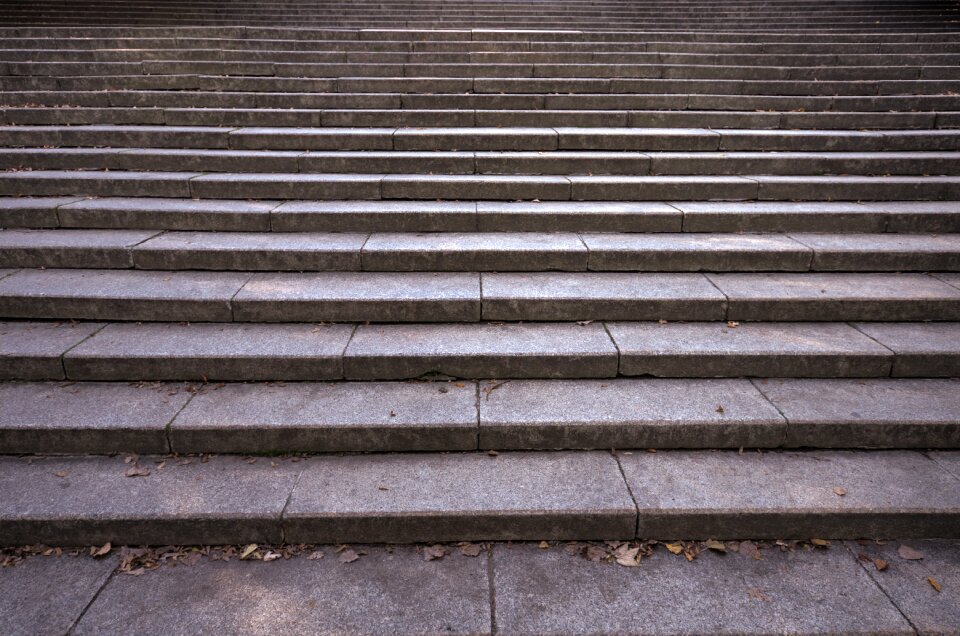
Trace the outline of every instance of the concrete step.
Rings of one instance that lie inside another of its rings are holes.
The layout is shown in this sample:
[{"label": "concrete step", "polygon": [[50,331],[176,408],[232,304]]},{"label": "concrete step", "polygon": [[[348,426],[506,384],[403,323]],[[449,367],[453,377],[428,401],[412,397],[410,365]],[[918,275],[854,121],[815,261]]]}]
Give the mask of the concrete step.
[{"label": "concrete step", "polygon": [[[838,451],[754,453],[683,451],[626,454],[591,451],[572,451],[556,453],[413,454],[262,459],[253,463],[234,457],[179,459],[145,456],[128,465],[122,457],[1,458],[0,468],[0,528],[11,544],[56,543],[62,545],[142,544],[351,543],[518,539],[755,538],[956,537],[960,512],[960,478],[951,472],[957,453],[944,452],[928,457],[912,451]],[[806,496],[797,498],[790,489],[802,486]],[[127,478],[131,470],[149,475]],[[842,486],[845,497],[834,494]]]},{"label": "concrete step", "polygon": [[558,232],[740,232],[909,233],[960,233],[960,202],[698,202],[509,202],[455,201],[262,201],[166,199],[162,198],[0,197],[0,228],[142,229],[199,231],[358,232]]},{"label": "concrete step", "polygon": [[377,382],[229,384],[62,382],[0,382],[0,395],[8,406],[0,416],[0,441],[5,454],[201,453],[406,452],[432,451],[561,449],[776,448],[952,448],[960,444],[960,386],[956,379],[761,379],[614,379],[598,380],[437,381],[418,383]]},{"label": "concrete step", "polygon": [[466,233],[172,232],[159,233],[153,230],[11,229],[0,231],[0,268],[77,268],[167,270],[336,271],[402,272],[407,271],[613,271],[662,272],[865,271],[960,271],[960,234],[860,234],[588,233],[492,232]]},{"label": "concrete step", "polygon": [[46,270],[0,270],[0,316],[9,318],[221,322],[233,321],[247,323],[300,321],[375,322],[427,322],[648,320],[817,321],[860,320],[960,320],[960,293],[955,280],[918,274],[743,274],[547,272],[515,273],[363,272],[277,273],[54,269]]},{"label": "concrete step", "polygon": [[237,381],[274,380],[306,381],[343,379],[374,380],[418,378],[439,375],[469,378],[585,378],[650,375],[668,377],[954,377],[960,374],[960,323],[882,323],[853,326],[847,323],[675,323],[617,322],[587,323],[349,325],[208,323],[79,323],[7,322],[1,326],[0,379],[65,379],[79,381],[194,380]]},{"label": "concrete step", "polygon": [[625,201],[700,200],[830,201],[839,200],[933,201],[960,200],[960,177],[952,176],[718,176],[653,176],[457,175],[317,173],[204,173],[192,172],[27,170],[0,172],[0,195],[146,197],[291,200],[295,199],[340,200],[347,198],[362,200],[456,200]]}]

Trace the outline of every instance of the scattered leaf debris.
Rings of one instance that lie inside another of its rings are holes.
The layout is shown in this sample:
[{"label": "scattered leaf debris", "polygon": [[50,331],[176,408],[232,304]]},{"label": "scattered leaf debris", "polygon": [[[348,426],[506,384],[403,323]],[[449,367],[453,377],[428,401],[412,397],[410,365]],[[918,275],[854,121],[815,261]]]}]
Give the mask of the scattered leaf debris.
[{"label": "scattered leaf debris", "polygon": [[927,580],[931,586],[936,592],[940,593],[942,589],[941,584],[937,580],[932,577],[928,577]]},{"label": "scattered leaf debris", "polygon": [[909,560],[922,560],[925,555],[921,552],[905,544],[901,544],[898,549],[898,554],[902,559]]}]

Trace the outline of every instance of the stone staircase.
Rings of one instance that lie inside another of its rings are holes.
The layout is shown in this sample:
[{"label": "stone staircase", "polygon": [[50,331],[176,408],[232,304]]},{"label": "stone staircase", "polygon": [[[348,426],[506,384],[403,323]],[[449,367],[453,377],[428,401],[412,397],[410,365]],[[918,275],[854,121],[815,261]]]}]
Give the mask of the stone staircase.
[{"label": "stone staircase", "polygon": [[534,539],[960,537],[960,348],[960,29],[954,2],[603,2],[233,3],[69,2],[0,2],[0,454],[0,544],[129,544],[389,542]]}]

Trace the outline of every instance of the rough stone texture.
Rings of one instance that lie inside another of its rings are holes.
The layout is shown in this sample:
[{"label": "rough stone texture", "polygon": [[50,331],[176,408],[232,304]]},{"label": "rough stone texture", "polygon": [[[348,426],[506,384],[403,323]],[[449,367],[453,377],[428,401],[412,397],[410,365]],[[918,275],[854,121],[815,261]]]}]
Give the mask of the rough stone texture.
[{"label": "rough stone texture", "polygon": [[952,201],[924,202],[884,202],[870,203],[869,207],[884,211],[888,216],[887,231],[894,232],[960,232],[960,202]]},{"label": "rough stone texture", "polygon": [[551,200],[570,200],[570,183],[567,177],[547,176],[532,176],[512,175],[508,176],[488,175],[401,175],[384,175],[381,185],[383,199],[446,199],[450,200],[467,199],[507,200],[524,199]]},{"label": "rough stone texture", "polygon": [[139,320],[228,321],[232,319],[231,300],[249,277],[247,273],[165,272],[149,272],[126,270],[26,270],[0,281],[0,313],[7,317],[118,320]]},{"label": "rough stone texture", "polygon": [[732,328],[725,323],[609,323],[607,327],[620,353],[620,373],[626,375],[646,375],[692,377],[756,376],[763,377],[872,377],[889,375],[892,358],[889,350],[845,324],[835,323],[816,324],[798,323],[744,323]]},{"label": "rough stone texture", "polygon": [[166,427],[189,400],[192,394],[182,385],[158,384],[54,383],[2,383],[0,387],[0,401],[5,405],[0,414],[0,445],[6,453],[100,454],[114,452],[163,453],[168,451]]},{"label": "rough stone texture", "polygon": [[476,202],[438,201],[290,201],[282,204],[271,213],[273,230],[282,232],[301,231],[330,231],[377,232],[405,231],[410,232],[447,231],[451,232],[472,231],[476,229]]},{"label": "rough stone texture", "polygon": [[813,249],[814,253],[811,269],[822,271],[904,271],[955,270],[960,269],[960,235],[886,234],[849,234],[833,235],[811,234],[793,234],[792,238]]},{"label": "rough stone texture", "polygon": [[0,267],[51,267],[126,268],[132,266],[131,247],[153,236],[156,232],[137,230],[5,230],[0,233]]},{"label": "rough stone texture", "polygon": [[270,227],[270,210],[278,206],[278,202],[260,201],[195,200],[145,198],[101,198],[85,200],[65,205],[57,210],[62,227],[91,228],[133,228],[179,230],[237,231],[268,231]]},{"label": "rough stone texture", "polygon": [[104,323],[20,322],[0,322],[0,379],[40,380],[45,379],[64,379],[63,354],[102,328]]},{"label": "rough stone texture", "polygon": [[74,380],[320,380],[342,378],[342,354],[354,328],[348,325],[328,326],[305,324],[264,325],[224,324],[220,323],[180,324],[173,323],[129,324],[114,323],[64,356],[64,364],[67,377]]},{"label": "rough stone texture", "polygon": [[900,377],[960,377],[960,323],[929,323],[911,324],[857,323],[855,327],[895,353],[892,375]]},{"label": "rough stone texture", "polygon": [[495,545],[493,556],[494,588],[496,592],[496,625],[501,634],[689,634],[856,633],[913,634],[910,625],[843,549],[785,552],[764,549],[762,561],[740,553],[720,555],[705,550],[692,563],[659,547],[651,556],[643,558],[639,567],[628,568],[605,562],[594,562],[555,546],[543,551],[534,544]]},{"label": "rough stone texture", "polygon": [[682,214],[674,207],[663,203],[603,202],[539,202],[516,201],[512,202],[477,202],[477,221],[479,230],[487,232],[537,231],[638,232],[676,232],[681,230]]},{"label": "rough stone texture", "polygon": [[58,207],[80,200],[76,197],[2,197],[0,201],[0,227],[9,228],[54,228],[59,226]]},{"label": "rough stone texture", "polygon": [[614,458],[608,453],[583,451],[554,453],[436,454],[324,457],[308,461],[284,514],[286,538],[293,542],[399,542],[498,539],[628,538],[634,534],[636,516],[634,505]]},{"label": "rough stone texture", "polygon": [[250,173],[220,173],[202,175],[190,180],[190,195],[197,198],[244,199],[321,199],[325,200],[351,198],[358,199],[379,199],[382,175],[352,174]]},{"label": "rough stone texture", "polygon": [[467,129],[459,128],[412,128],[398,129],[393,136],[393,144],[396,150],[436,150],[440,149],[473,150],[555,150],[557,146],[557,133],[551,128],[526,128],[520,127],[492,128],[476,127]]},{"label": "rough stone texture", "polygon": [[174,452],[266,453],[285,452],[468,450],[477,447],[476,384],[472,383],[430,383],[242,384],[233,384],[199,393],[187,408],[178,415],[169,431]]},{"label": "rough stone texture", "polygon": [[480,275],[473,273],[421,273],[357,272],[312,274],[258,274],[252,277],[234,299],[234,318],[239,321],[285,322],[294,320],[311,321],[389,321],[413,322],[474,321],[480,319]]},{"label": "rough stone texture", "polygon": [[615,379],[611,380],[518,380],[482,383],[480,394],[480,447],[493,449],[610,448],[708,448],[775,447],[782,445],[786,436],[785,421],[751,384],[744,380],[713,380]]},{"label": "rough stone texture", "polygon": [[756,199],[757,187],[756,182],[742,177],[707,176],[572,176],[569,178],[572,200],[624,201],[651,201],[696,199]]},{"label": "rough stone texture", "polygon": [[728,318],[735,320],[805,320],[812,321],[835,320],[945,320],[960,319],[960,291],[931,277],[919,274],[879,274],[863,273],[791,274],[735,273],[737,274],[706,274],[728,298]]},{"label": "rough stone texture", "polygon": [[725,298],[706,278],[697,274],[593,273],[555,274],[538,272],[526,274],[482,274],[483,319],[492,320],[642,320],[663,319],[712,320],[724,319],[726,310]]},{"label": "rough stone texture", "polygon": [[557,323],[535,324],[505,325],[486,324],[472,325],[403,325],[359,326],[347,349],[343,360],[345,377],[352,379],[404,379],[436,374],[470,378],[571,377],[611,377],[617,374],[617,351],[601,324],[582,325]]},{"label": "rough stone texture", "polygon": [[332,547],[324,550],[326,557],[320,560],[297,558],[266,563],[245,561],[217,562],[204,560],[194,566],[164,568],[141,577],[116,576],[97,598],[72,633],[78,634],[121,634],[132,625],[147,632],[206,633],[277,635],[364,633],[381,635],[404,634],[487,634],[490,630],[489,588],[485,555],[474,559],[454,553],[439,561],[428,561],[412,546],[377,547],[351,546],[364,556],[352,563],[340,563]]},{"label": "rough stone texture", "polygon": [[683,230],[689,232],[807,232],[811,231],[830,232],[883,232],[887,222],[886,213],[858,203],[828,202],[683,202],[671,204],[683,212]]},{"label": "rough stone texture", "polygon": [[789,423],[786,429],[786,446],[797,447],[954,448],[960,446],[960,380],[829,379],[773,379],[755,381],[755,385],[779,410]]},{"label": "rough stone texture", "polygon": [[811,249],[785,236],[737,234],[609,234],[585,234],[581,236],[589,251],[589,269],[597,271],[768,271],[805,271],[810,267]]},{"label": "rough stone texture", "polygon": [[933,274],[934,277],[960,290],[960,273],[939,273],[937,274]]},{"label": "rough stone texture", "polygon": [[566,233],[546,233],[534,232],[514,233],[499,232],[495,233],[432,233],[372,234],[363,247],[363,270],[374,271],[543,271],[555,270],[574,271],[587,269],[587,249],[577,235]]},{"label": "rough stone texture", "polygon": [[[260,542],[279,542],[281,538],[280,515],[303,464],[286,459],[262,460],[251,464],[238,457],[224,457],[177,459],[150,456],[140,457],[135,465],[119,457],[0,458],[0,532],[8,544],[44,543],[62,545],[143,544],[218,544]],[[149,470],[149,476],[126,476],[132,469]]]},{"label": "rough stone texture", "polygon": [[[958,538],[960,531],[960,480],[920,453],[909,451],[828,451],[747,453],[727,452],[668,451],[619,456],[623,471],[639,509],[638,536],[654,538],[785,538]],[[839,497],[833,488],[844,488],[845,494]]]},{"label": "rough stone texture", "polygon": [[[908,542],[891,542],[880,545],[871,541],[851,542],[846,545],[861,562],[861,567],[920,634],[955,634],[960,624],[960,542],[945,540],[916,540]],[[898,550],[902,544],[923,553],[923,560],[908,560],[899,556]],[[872,560],[881,559],[888,563],[888,569],[879,572]],[[940,591],[935,590],[930,582],[931,577],[942,587]]]},{"label": "rough stone texture", "polygon": [[35,556],[26,559],[14,567],[3,568],[0,572],[0,631],[9,636],[29,636],[37,634],[66,634],[107,581],[117,564],[118,559],[112,556],[96,560],[81,556]]},{"label": "rough stone texture", "polygon": [[198,269],[260,271],[292,270],[299,271],[360,270],[360,250],[367,238],[367,234],[333,233],[298,233],[294,234],[237,232],[225,233],[197,232],[170,232],[144,242],[133,249],[133,260],[136,267],[143,269]]}]

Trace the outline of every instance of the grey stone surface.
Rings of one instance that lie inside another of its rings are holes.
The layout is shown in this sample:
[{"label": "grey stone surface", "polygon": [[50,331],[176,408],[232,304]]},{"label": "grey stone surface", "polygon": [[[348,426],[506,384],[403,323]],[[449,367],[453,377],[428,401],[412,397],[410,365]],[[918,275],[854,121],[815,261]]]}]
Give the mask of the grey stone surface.
[{"label": "grey stone surface", "polygon": [[519,380],[483,382],[480,388],[480,447],[493,449],[608,448],[700,448],[775,447],[782,445],[786,437],[785,421],[747,380],[715,380],[613,379],[609,380]]},{"label": "grey stone surface", "polygon": [[230,148],[257,149],[324,150],[348,149],[355,150],[389,150],[393,147],[392,139],[394,130],[389,128],[291,128],[246,127],[231,131],[229,135]]},{"label": "grey stone surface", "polygon": [[902,377],[960,377],[960,323],[857,323],[856,328],[894,352],[895,356],[893,364],[892,375]]},{"label": "grey stone surface", "polygon": [[166,427],[192,396],[187,387],[173,384],[55,383],[0,383],[0,400],[4,405],[0,418],[0,445],[6,453],[102,454],[112,452],[164,453],[169,450]]},{"label": "grey stone surface", "polygon": [[0,230],[0,267],[56,267],[125,268],[133,266],[130,248],[152,237],[157,232],[138,230],[25,230]]},{"label": "grey stone surface", "polygon": [[472,378],[520,378],[611,377],[617,374],[617,350],[601,324],[582,325],[557,323],[519,324],[485,324],[471,325],[444,324],[432,325],[399,325],[359,326],[346,351],[343,359],[345,377],[349,379],[404,379],[436,374]]},{"label": "grey stone surface", "polygon": [[843,549],[785,552],[764,549],[762,561],[734,552],[722,556],[706,550],[692,562],[658,547],[652,556],[644,557],[639,567],[628,568],[605,562],[594,562],[556,547],[544,551],[533,544],[496,544],[493,554],[494,588],[496,592],[495,621],[500,634],[690,634],[855,633],[913,634],[911,626]]},{"label": "grey stone surface", "polygon": [[934,277],[960,290],[960,273],[939,273],[937,274],[933,274]]},{"label": "grey stone surface", "polygon": [[635,507],[614,459],[609,453],[583,451],[554,453],[452,454],[408,454],[317,458],[307,463],[284,513],[285,535],[292,542],[399,542],[497,539],[630,538],[635,530]]},{"label": "grey stone surface", "polygon": [[5,567],[0,573],[0,630],[10,636],[28,636],[38,634],[66,634],[74,624],[110,577],[117,564],[117,558],[113,556],[96,560],[82,556],[36,556],[26,559],[14,567]]},{"label": "grey stone surface", "polygon": [[59,226],[58,208],[67,204],[78,201],[78,197],[2,197],[0,201],[0,227],[9,228],[13,227],[32,228],[54,228]]},{"label": "grey stone surface", "polygon": [[485,232],[538,231],[578,231],[597,232],[604,231],[627,232],[675,232],[681,229],[682,215],[675,207],[659,202],[541,202],[516,201],[512,202],[477,202],[477,217],[478,229]]},{"label": "grey stone surface", "polygon": [[728,298],[728,318],[735,320],[943,320],[960,319],[960,291],[931,277],[919,274],[848,273],[806,273],[802,274],[752,273],[706,274]]},{"label": "grey stone surface", "polygon": [[780,271],[805,271],[810,267],[811,249],[785,236],[750,234],[668,234],[664,233],[638,234],[606,234],[583,234],[582,238],[589,251],[589,269],[597,271]]},{"label": "grey stone surface", "polygon": [[477,446],[476,383],[366,383],[232,384],[199,392],[188,407],[179,414],[169,430],[173,452],[269,453],[286,452],[470,450]]},{"label": "grey stone surface", "polygon": [[948,271],[960,269],[960,235],[892,234],[792,234],[792,238],[813,249],[814,253],[811,269],[822,271],[925,271],[934,270]]},{"label": "grey stone surface", "polygon": [[141,243],[133,251],[133,261],[136,267],[144,269],[193,269],[266,271],[285,270],[308,271],[323,271],[360,270],[360,250],[367,238],[367,234],[337,233],[169,232]]},{"label": "grey stone surface", "polygon": [[387,321],[412,322],[475,321],[480,318],[480,276],[474,273],[380,272],[344,272],[339,273],[297,274],[287,273],[254,275],[233,300],[235,320],[255,322],[324,321]]},{"label": "grey stone surface", "polygon": [[[860,561],[863,569],[920,634],[956,634],[960,623],[960,542],[948,540],[916,540],[907,542],[892,541],[880,544],[868,541],[850,542],[846,546]],[[898,551],[901,545],[905,545],[923,554],[923,558],[919,560],[908,560],[899,556]],[[888,568],[883,571],[878,571],[872,560],[881,559],[888,563]],[[934,589],[930,582],[931,577],[941,586],[940,591]]]},{"label": "grey stone surface", "polygon": [[25,270],[0,281],[0,313],[7,317],[118,320],[146,320],[231,321],[231,299],[249,278],[250,274],[223,272],[154,272],[123,270],[48,269],[44,270]]},{"label": "grey stone surface", "polygon": [[541,271],[548,270],[581,271],[587,269],[587,249],[576,234],[568,233],[514,232],[467,233],[408,233],[373,233],[363,247],[363,270],[375,271]]},{"label": "grey stone surface", "polygon": [[707,202],[695,201],[672,204],[683,212],[683,231],[694,232],[805,232],[811,231],[832,232],[883,232],[887,223],[887,213],[858,203],[838,202]]},{"label": "grey stone surface", "polygon": [[379,199],[382,175],[358,174],[244,173],[219,173],[202,175],[190,180],[190,196],[197,198],[242,199],[318,199],[325,200],[350,198],[357,199]]},{"label": "grey stone surface", "polygon": [[868,204],[871,209],[881,210],[888,215],[887,231],[896,232],[960,232],[960,202],[954,201],[940,201],[934,202],[918,201],[916,202],[876,202]]},{"label": "grey stone surface", "polygon": [[[638,536],[654,538],[756,538],[761,539],[856,538],[960,538],[960,480],[920,453],[909,451],[866,451],[746,452],[663,451],[656,453],[620,454],[620,463],[639,509]],[[833,489],[843,488],[846,494],[839,496]]]},{"label": "grey stone surface", "polygon": [[772,379],[753,382],[757,388],[775,405],[788,421],[786,445],[794,447],[952,448],[960,446],[960,380],[914,379]]},{"label": "grey stone surface", "polygon": [[95,333],[103,327],[103,323],[25,322],[0,322],[0,379],[40,380],[65,378],[62,360],[63,354]]},{"label": "grey stone surface", "polygon": [[539,200],[570,200],[570,183],[567,177],[550,176],[498,175],[385,175],[380,183],[382,199],[436,199],[459,200],[467,199],[496,200],[514,200],[518,199]]},{"label": "grey stone surface", "polygon": [[606,273],[534,273],[482,274],[483,318],[490,320],[649,320],[660,319],[717,320],[725,317],[725,297],[703,276],[696,274]]},{"label": "grey stone surface", "polygon": [[620,353],[620,373],[624,375],[646,375],[684,377],[724,377],[735,376],[784,377],[872,377],[889,375],[893,357],[889,350],[844,323],[743,323],[735,327],[722,323],[673,323],[665,324],[638,322],[634,323],[608,323],[607,327]]},{"label": "grey stone surface", "polygon": [[49,196],[80,195],[84,196],[157,197],[189,197],[190,180],[199,174],[184,172],[76,171],[38,171],[0,172],[0,194],[17,195],[27,192],[32,195]]},{"label": "grey stone surface", "polygon": [[395,150],[555,150],[557,146],[557,132],[549,128],[532,128],[516,127],[494,128],[481,127],[469,128],[402,128],[397,130],[393,136],[393,143]]},{"label": "grey stone surface", "polygon": [[[145,456],[127,464],[122,457],[0,458],[0,530],[9,544],[47,543],[60,545],[145,544],[225,544],[255,542],[279,542],[281,538],[281,513],[303,464],[283,458],[250,463],[239,457],[186,458],[182,459]],[[144,476],[126,476],[133,469],[150,472]]]},{"label": "grey stone surface", "polygon": [[754,199],[757,195],[757,183],[750,179],[733,176],[569,176],[572,200],[606,201],[650,201],[700,199]]},{"label": "grey stone surface", "polygon": [[453,232],[474,231],[477,227],[475,202],[439,201],[291,201],[282,204],[273,211],[271,215],[274,231],[288,232],[295,231],[349,231],[360,232],[377,231],[381,232],[400,231],[446,231]]},{"label": "grey stone surface", "polygon": [[954,451],[933,451],[928,454],[933,460],[945,470],[959,479],[960,479],[960,452]]},{"label": "grey stone surface", "polygon": [[185,633],[237,633],[263,635],[333,634],[356,633],[385,635],[400,634],[486,634],[490,632],[489,586],[486,557],[470,558],[454,553],[438,561],[426,561],[420,551],[412,546],[373,547],[352,546],[364,555],[353,563],[340,563],[333,549],[324,550],[325,558],[316,561],[301,557],[271,562],[218,562],[204,560],[194,566],[165,568],[139,577],[116,576],[94,602],[74,630],[75,634],[121,634],[130,624],[145,631]]},{"label": "grey stone surface", "polygon": [[321,325],[303,324],[257,325],[222,323],[199,323],[191,324],[161,323],[133,324],[113,323],[64,355],[64,366],[68,379],[79,380],[322,380],[342,378],[342,355],[354,328],[349,325]]},{"label": "grey stone surface", "polygon": [[634,128],[585,128],[557,127],[560,149],[582,150],[586,149],[597,150],[717,150],[721,135],[717,132],[705,128],[671,129],[642,127]]},{"label": "grey stone surface", "polygon": [[278,202],[262,201],[197,200],[145,198],[94,198],[65,205],[57,210],[62,227],[91,228],[133,228],[177,230],[237,231],[268,231],[270,227],[270,210],[277,207]]}]

